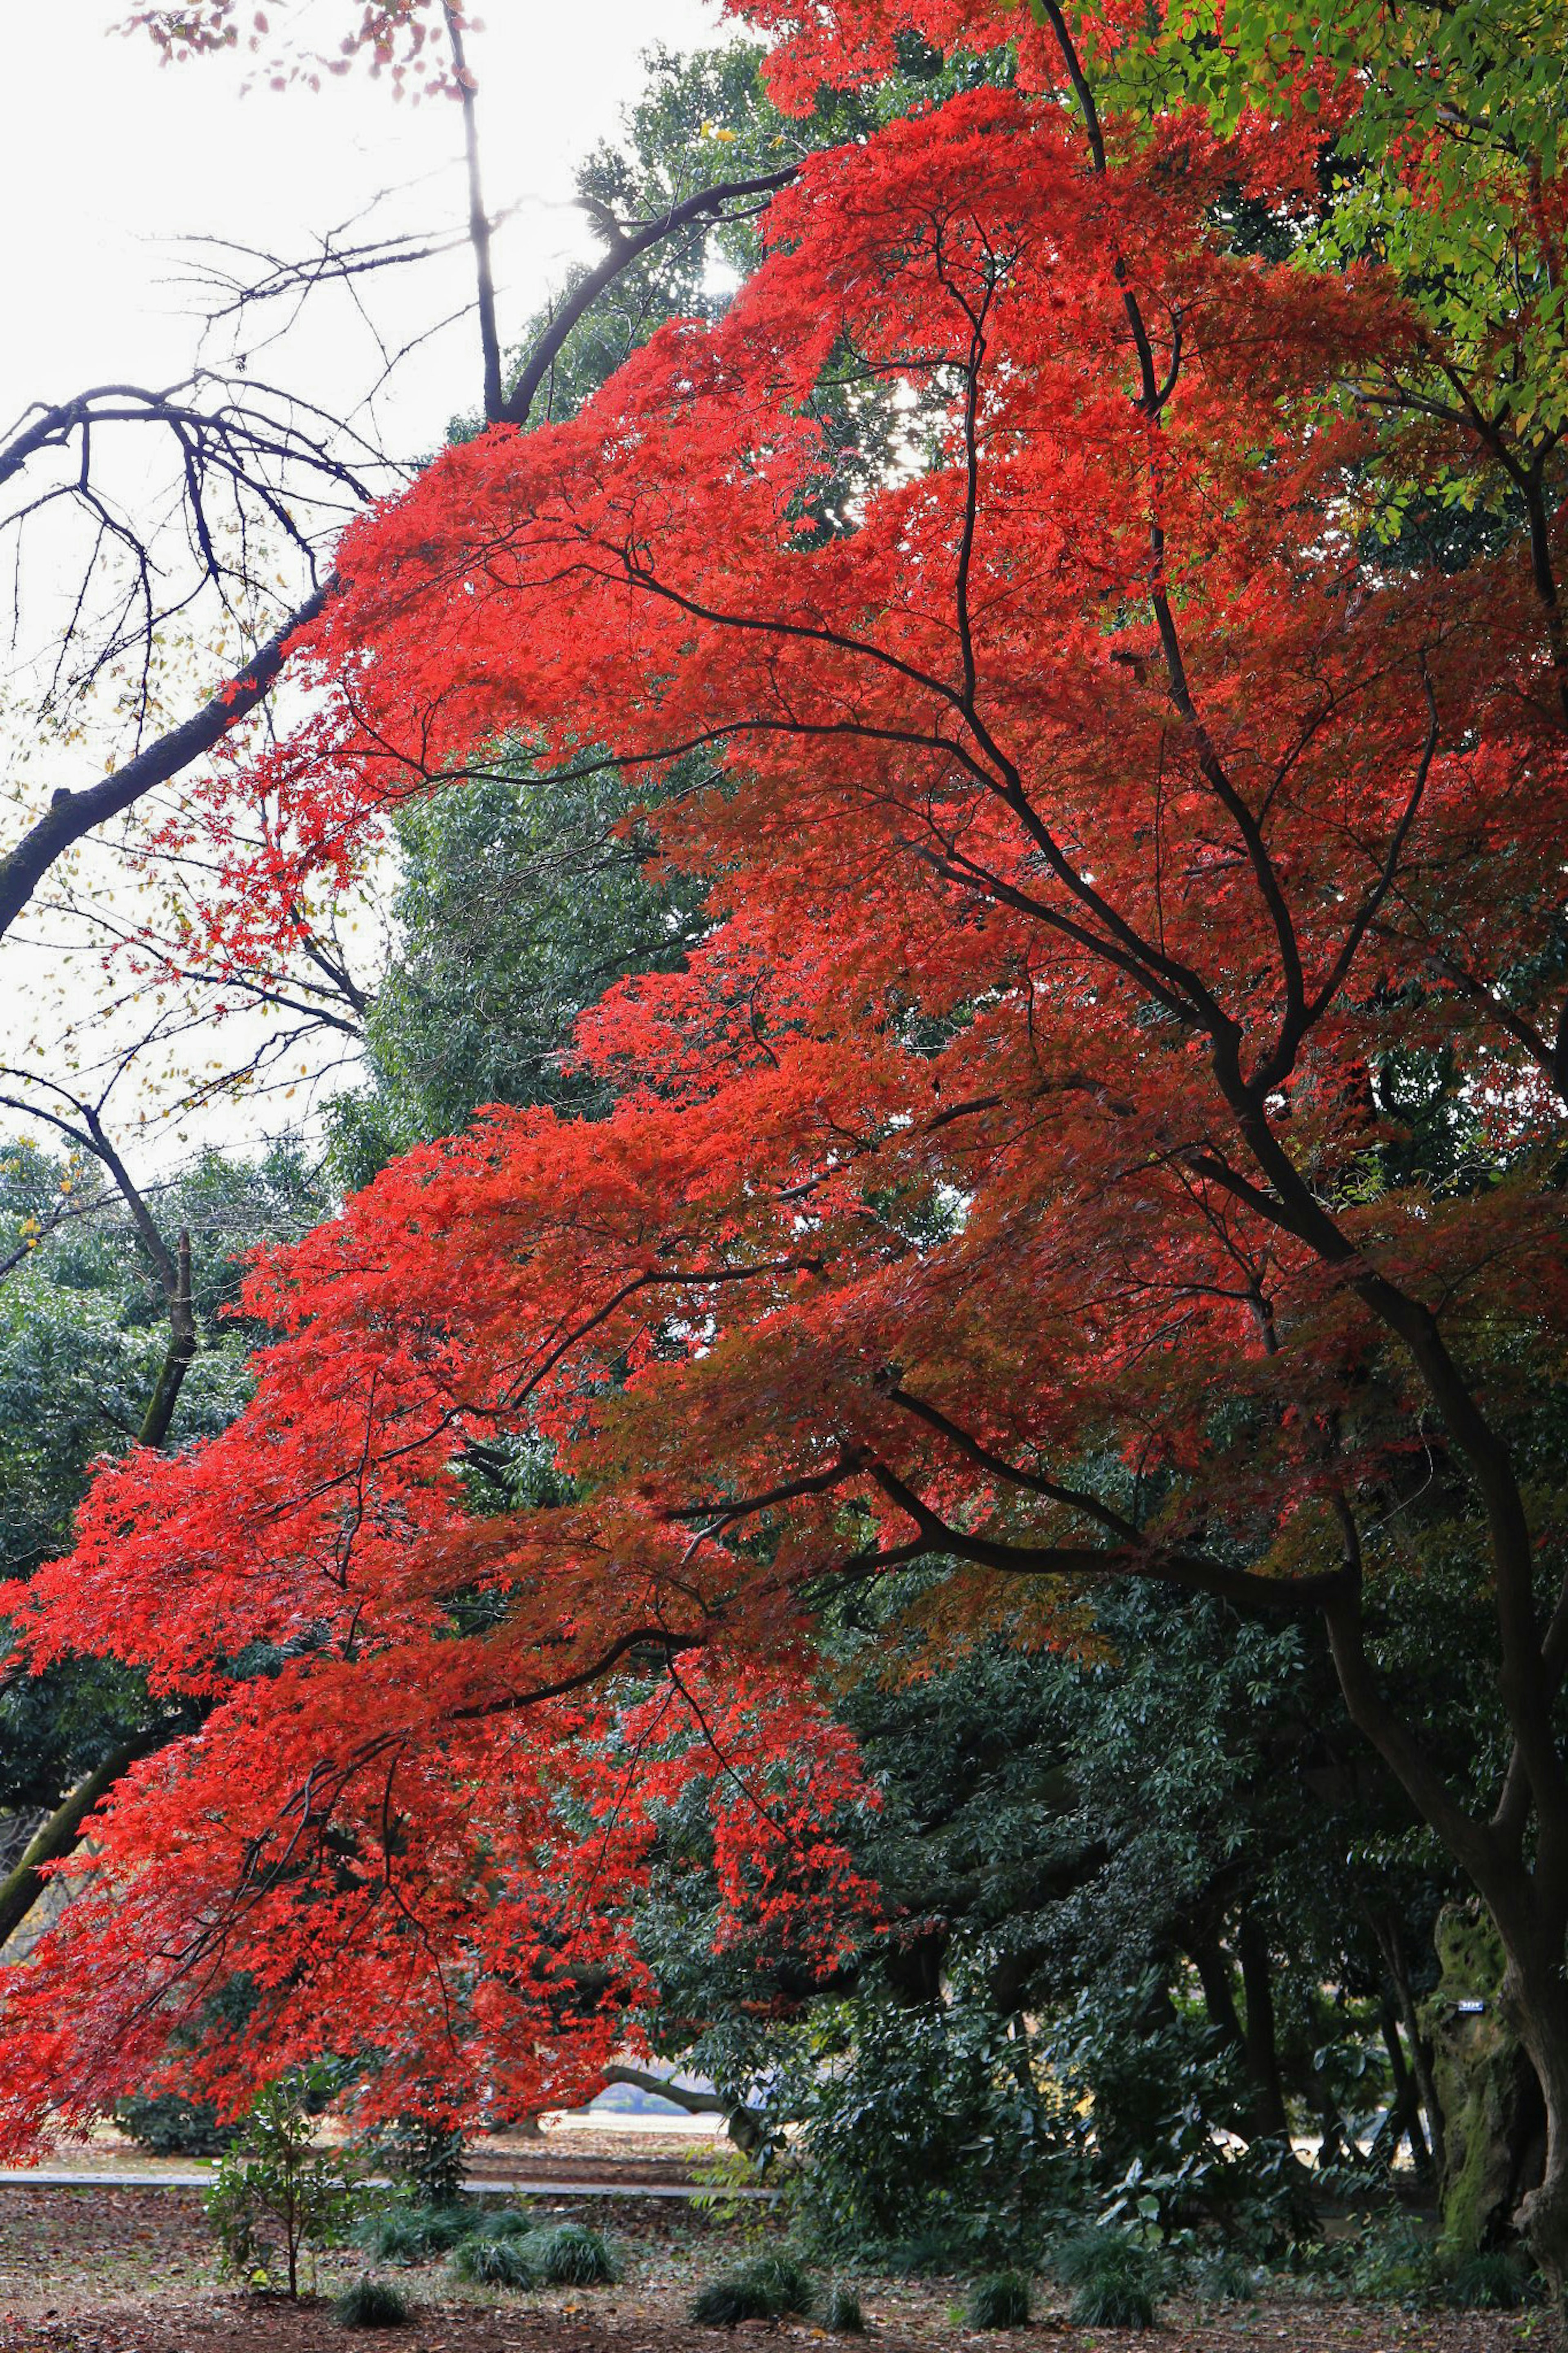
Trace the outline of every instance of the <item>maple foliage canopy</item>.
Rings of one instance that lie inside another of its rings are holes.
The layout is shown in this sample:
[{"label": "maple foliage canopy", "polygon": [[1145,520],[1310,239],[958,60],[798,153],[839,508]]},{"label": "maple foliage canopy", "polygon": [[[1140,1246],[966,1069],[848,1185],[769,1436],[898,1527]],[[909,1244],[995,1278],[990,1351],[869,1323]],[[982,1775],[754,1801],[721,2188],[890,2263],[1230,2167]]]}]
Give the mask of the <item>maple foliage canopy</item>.
[{"label": "maple foliage canopy", "polygon": [[[847,1826],[876,1798],[818,1689],[813,1609],[839,1585],[929,1563],[933,1641],[1001,1622],[1053,1640],[1100,1580],[1136,1574],[1252,1609],[1323,1611],[1352,1708],[1461,1854],[1470,1828],[1375,1686],[1360,1597],[1391,1554],[1378,1525],[1414,1461],[1440,1441],[1465,1492],[1509,1666],[1540,1697],[1553,1666],[1529,1653],[1532,1583],[1563,1533],[1527,1500],[1503,1433],[1562,1357],[1564,1197],[1546,1177],[1561,1120],[1564,683],[1553,609],[1514,545],[1448,575],[1378,554],[1380,393],[1419,356],[1420,323],[1376,269],[1318,271],[1237,249],[1215,224],[1237,185],[1287,218],[1310,174],[1312,117],[1103,119],[1051,23],[1026,30],[1023,87],[974,89],[807,164],[768,216],[766,259],[718,324],[671,322],[571,422],[456,445],[342,543],[340,593],[307,646],[321,707],[268,769],[272,856],[230,874],[212,924],[237,955],[283,921],[302,871],[348,861],[396,797],[486,773],[488,749],[522,736],[555,773],[705,756],[707,783],[653,810],[662,857],[714,876],[709,933],[680,972],[621,983],[583,1023],[579,1052],[619,1091],[605,1122],[503,1110],[392,1166],[330,1226],[255,1268],[246,1303],[274,1328],[251,1406],[226,1434],[171,1461],[139,1453],[98,1477],[71,1556],[5,1598],[32,1664],[79,1649],[126,1658],[205,1709],[201,1734],[139,1767],[100,1820],[90,1882],[7,1999],[6,2128],[20,2141],[46,2105],[86,2116],[140,2072],[211,1987],[245,1970],[261,1995],[240,2037],[205,2063],[226,2098],[326,2042],[373,2054],[371,2111],[513,2112],[588,2089],[647,1990],[630,1918],[663,1810],[700,1781],[714,1816],[726,1938],[820,1968],[885,1924],[852,1862]],[[1483,1191],[1392,1175],[1380,1069],[1438,1054],[1457,1062],[1499,1173]],[[877,71],[910,16],[939,44],[1009,11],[752,7],[789,36],[781,77]],[[886,391],[905,456],[825,511],[855,452],[829,447],[817,392],[830,373]],[[1518,1713],[1521,1784],[1542,1810],[1562,1768]],[[1455,428],[1418,416],[1411,463],[1447,463]],[[547,1459],[546,1500],[521,1501],[504,1472]]]}]

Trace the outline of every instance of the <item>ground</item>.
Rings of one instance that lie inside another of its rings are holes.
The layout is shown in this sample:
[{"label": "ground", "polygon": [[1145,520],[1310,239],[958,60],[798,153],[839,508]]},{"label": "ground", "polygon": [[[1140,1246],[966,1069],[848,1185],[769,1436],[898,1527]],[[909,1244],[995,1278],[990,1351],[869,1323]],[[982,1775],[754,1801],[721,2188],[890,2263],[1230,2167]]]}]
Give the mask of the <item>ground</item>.
[{"label": "ground", "polygon": [[[392,2273],[416,2309],[405,2328],[348,2335],[333,2323],[325,2297],[361,2272],[363,2259],[342,2253],[321,2266],[319,2298],[293,2307],[281,2298],[237,2293],[218,2281],[199,2191],[127,2186],[48,2187],[0,2183],[0,2353],[343,2353],[353,2345],[399,2353],[742,2353],[763,2336],[781,2353],[831,2344],[821,2330],[800,2323],[749,2324],[733,2332],[693,2327],[685,2316],[695,2284],[732,2262],[767,2224],[755,2207],[741,2222],[669,2200],[581,2199],[553,2189],[534,2200],[542,2221],[577,2214],[608,2230],[622,2253],[626,2277],[616,2288],[510,2295],[454,2285],[439,2263]],[[870,2330],[868,2353],[1507,2353],[1527,2342],[1544,2343],[1541,2316],[1405,2313],[1394,2308],[1291,2300],[1203,2309],[1170,2305],[1152,2336],[1068,2326],[1064,2299],[1046,2297],[1031,2327],[982,2337],[963,2327],[956,2282],[858,2280]],[[668,2182],[687,2176],[689,2153],[554,2144],[510,2144],[485,2151],[475,2171],[481,2177]],[[124,2156],[100,2146],[87,2160],[112,2171]]]}]

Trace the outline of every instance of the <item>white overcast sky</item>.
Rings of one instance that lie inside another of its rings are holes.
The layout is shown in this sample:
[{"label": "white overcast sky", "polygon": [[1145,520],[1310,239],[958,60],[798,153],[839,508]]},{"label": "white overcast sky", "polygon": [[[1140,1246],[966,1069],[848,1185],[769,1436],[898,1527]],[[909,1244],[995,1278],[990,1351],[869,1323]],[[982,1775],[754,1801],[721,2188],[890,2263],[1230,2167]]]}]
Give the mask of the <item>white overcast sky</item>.
[{"label": "white overcast sky", "polygon": [[[26,402],[116,377],[177,376],[188,359],[192,324],[170,280],[179,237],[197,231],[286,249],[307,247],[313,231],[353,214],[381,189],[403,186],[405,218],[460,220],[459,119],[452,103],[399,104],[361,68],[318,92],[241,90],[247,68],[225,57],[163,68],[146,39],[114,35],[132,0],[58,0],[36,8],[10,0],[0,81],[0,216],[5,223],[0,407],[8,418]],[[480,85],[488,200],[493,211],[520,207],[500,240],[500,262],[512,321],[520,324],[569,254],[585,249],[580,218],[568,208],[574,162],[616,125],[618,108],[640,87],[639,56],[653,43],[696,47],[721,35],[717,0],[493,0],[469,46]],[[473,393],[457,378],[456,339],[410,379],[409,414],[434,433]],[[270,10],[274,28],[320,26],[324,46],[354,12],[346,0],[287,0]],[[358,352],[343,351],[343,394],[353,396]]]},{"label": "white overcast sky", "polygon": [[[96,385],[174,383],[191,366],[196,329],[191,291],[180,283],[182,239],[203,235],[294,255],[390,189],[378,229],[460,227],[466,215],[459,111],[453,101],[399,102],[361,66],[315,92],[244,87],[255,66],[225,57],[162,67],[149,41],[115,33],[133,0],[9,0],[0,90],[0,215],[6,226],[0,271],[0,434],[31,401],[58,401]],[[571,206],[574,167],[642,86],[641,55],[654,44],[689,49],[727,37],[717,0],[491,0],[468,44],[479,87],[488,207],[509,216],[496,248],[504,335],[514,337],[572,259],[593,249],[581,216]],[[82,1070],[80,1034],[107,1045],[115,1019],[93,1008],[120,990],[91,944],[42,909],[6,943],[0,976],[0,1064]],[[252,370],[343,414],[362,398],[378,369],[374,346],[344,301],[322,299],[281,348],[252,359]],[[465,319],[402,367],[378,422],[394,454],[410,457],[437,445],[449,417],[479,406],[475,328]],[[92,739],[70,751],[48,743],[0,713],[0,849],[46,792],[93,782],[110,747]],[[373,304],[394,343],[463,305],[472,286],[463,249],[447,262],[382,274]],[[250,1115],[235,1106],[142,1132],[142,1149],[164,1166],[211,1140],[237,1145],[293,1121],[304,1107],[277,1100]],[[65,568],[41,536],[29,543],[21,579],[23,640],[47,650],[65,589]],[[269,10],[275,33],[329,47],[356,10],[352,0],[283,0]],[[107,851],[89,865],[78,888],[117,895]],[[146,1102],[168,1096],[149,1070]],[[191,681],[211,688],[200,653]]]}]

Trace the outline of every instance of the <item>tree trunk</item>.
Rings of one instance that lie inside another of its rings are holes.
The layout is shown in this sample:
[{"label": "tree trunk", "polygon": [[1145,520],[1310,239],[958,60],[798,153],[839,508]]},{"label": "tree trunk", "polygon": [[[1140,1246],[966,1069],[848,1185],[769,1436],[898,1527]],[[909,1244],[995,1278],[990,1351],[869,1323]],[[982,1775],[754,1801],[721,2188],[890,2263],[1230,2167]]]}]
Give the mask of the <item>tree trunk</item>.
[{"label": "tree trunk", "polygon": [[1398,1921],[1393,1915],[1373,1916],[1372,1924],[1394,1993],[1397,2017],[1408,2045],[1409,2063],[1418,2087],[1433,2167],[1440,2179],[1446,2170],[1445,2122],[1433,2075],[1431,2037],[1423,2031],[1413,1994]]},{"label": "tree trunk", "polygon": [[1421,2100],[1417,2080],[1407,2062],[1394,2002],[1385,1998],[1381,2006],[1380,2027],[1390,2063],[1392,2089],[1391,2108],[1384,2128],[1390,2158],[1396,2156],[1401,2138],[1408,2143],[1413,2167],[1425,2179],[1431,2172],[1431,2155],[1421,2123]]},{"label": "tree trunk", "polygon": [[1503,1944],[1491,1919],[1478,1903],[1447,1905],[1438,1918],[1435,1937],[1442,1971],[1437,1989],[1424,2009],[1446,2129],[1440,2201],[1444,2239],[1451,2253],[1462,2256],[1497,2244],[1518,2228],[1521,2202],[1536,2179],[1542,2154],[1541,2102],[1515,2012],[1506,1992],[1508,1965]]},{"label": "tree trunk", "polygon": [[1532,2188],[1523,2184],[1514,2217],[1550,2285],[1561,2331],[1568,2335],[1568,1986],[1560,1952],[1510,1956],[1500,1991],[1501,2008],[1516,2031],[1539,2084],[1544,2112],[1539,2179]]},{"label": "tree trunk", "polygon": [[169,1435],[184,1380],[197,1353],[198,1336],[192,1294],[191,1245],[188,1231],[182,1231],[178,1239],[174,1285],[168,1295],[170,1335],[165,1356],[138,1435],[138,1443],[150,1448],[162,1448]]},{"label": "tree trunk", "polygon": [[73,1789],[37,1831],[12,1872],[0,1885],[0,1947],[4,1947],[29,1913],[47,1883],[45,1867],[67,1858],[79,1844],[87,1815],[132,1762],[163,1744],[170,1736],[163,1726],[155,1731],[139,1736],[116,1749]]},{"label": "tree trunk", "polygon": [[1252,2110],[1258,2132],[1274,2137],[1288,2137],[1289,2126],[1279,2063],[1270,1965],[1266,1937],[1254,1915],[1243,1915],[1237,1939],[1245,2005],[1244,2044],[1247,2071],[1252,2087]]}]

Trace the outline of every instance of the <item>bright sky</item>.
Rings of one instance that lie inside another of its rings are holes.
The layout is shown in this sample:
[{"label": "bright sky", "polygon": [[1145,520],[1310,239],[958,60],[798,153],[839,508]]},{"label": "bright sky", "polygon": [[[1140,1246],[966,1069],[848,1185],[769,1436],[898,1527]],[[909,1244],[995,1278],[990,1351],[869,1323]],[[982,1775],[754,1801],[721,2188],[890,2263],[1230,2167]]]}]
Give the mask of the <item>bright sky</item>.
[{"label": "bright sky", "polygon": [[[174,276],[181,237],[222,235],[280,251],[308,248],[314,232],[352,216],[382,190],[405,191],[391,209],[396,223],[461,222],[460,121],[452,103],[397,104],[362,68],[315,93],[241,90],[247,67],[226,58],[162,68],[147,40],[114,37],[129,0],[56,0],[9,8],[0,92],[0,216],[6,224],[0,406],[7,417],[29,400],[120,377],[176,376],[188,362],[193,329]],[[641,86],[640,55],[654,44],[692,47],[719,36],[719,8],[709,0],[497,0],[468,44],[480,83],[487,195],[492,212],[519,208],[501,237],[499,259],[512,322],[521,322],[569,255],[586,249],[581,217],[569,208],[574,164],[616,124],[617,111]],[[409,375],[407,416],[429,433],[471,396],[455,335]],[[321,27],[322,43],[356,12],[344,0],[288,0],[271,9],[273,26]],[[407,300],[420,319],[437,318],[464,294],[459,257],[441,303],[428,274]],[[361,390],[363,353],[345,335],[341,358],[345,396]]]},{"label": "bright sky", "polygon": [[[58,0],[9,9],[0,93],[0,215],[6,223],[0,367],[0,432],[30,403],[120,381],[158,385],[182,377],[194,359],[196,299],[188,283],[192,236],[226,238],[292,258],[390,191],[365,233],[460,227],[466,216],[459,112],[452,101],[399,102],[362,67],[315,93],[242,88],[251,66],[226,57],[162,68],[149,42],[114,33],[133,0]],[[717,0],[493,0],[468,47],[479,83],[487,204],[506,219],[496,248],[504,335],[512,335],[591,240],[571,200],[574,169],[642,85],[641,54],[655,44],[688,48],[724,37]],[[57,920],[39,920],[6,947],[0,987],[0,1060],[62,1069],[63,1032],[106,987],[96,949]],[[253,353],[251,368],[341,414],[353,410],[379,372],[374,339],[342,298],[320,298],[276,351]],[[478,406],[479,380],[475,327],[465,319],[424,344],[399,370],[378,417],[387,445],[411,456],[437,445],[451,415]],[[466,248],[446,261],[382,272],[365,291],[383,336],[395,347],[459,309],[472,291]],[[106,763],[97,744],[31,757],[26,727],[7,744],[5,788],[32,796],[90,782]],[[48,644],[65,571],[42,537],[34,541],[21,575],[24,638]],[[356,11],[347,0],[288,0],[270,8],[273,28],[327,47]],[[185,1153],[205,1134],[238,1142],[247,1120],[222,1111],[180,1128]],[[0,849],[17,828],[20,813],[0,794]],[[251,1134],[284,1124],[297,1111],[274,1103]],[[142,1147],[167,1166],[167,1145],[146,1137]]]}]

